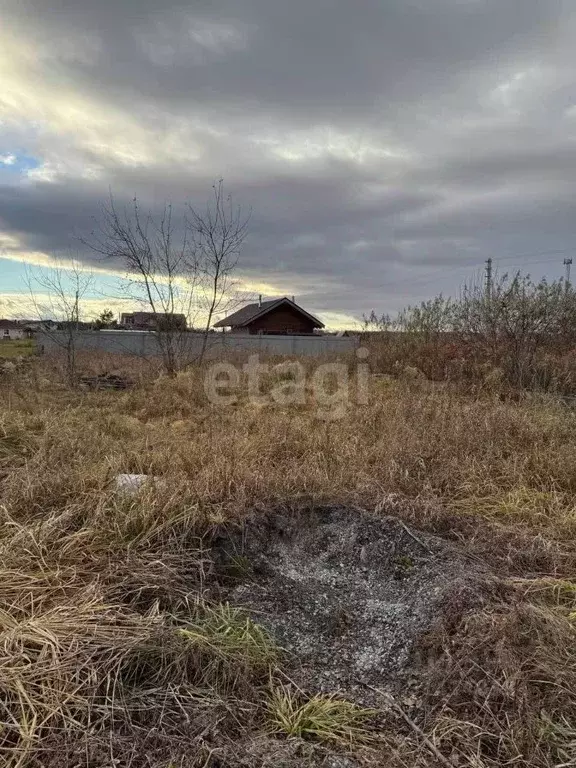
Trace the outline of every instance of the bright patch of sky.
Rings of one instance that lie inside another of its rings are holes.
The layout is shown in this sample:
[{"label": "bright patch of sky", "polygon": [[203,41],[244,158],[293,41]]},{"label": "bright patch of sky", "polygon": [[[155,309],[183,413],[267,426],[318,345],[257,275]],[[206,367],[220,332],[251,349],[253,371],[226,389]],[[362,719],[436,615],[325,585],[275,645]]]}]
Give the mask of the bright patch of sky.
[{"label": "bright patch of sky", "polygon": [[0,182],[4,176],[24,176],[40,165],[39,161],[35,158],[25,153],[21,153],[16,151],[0,151]]},{"label": "bright patch of sky", "polygon": [[[42,275],[49,276],[53,274],[51,269],[0,257],[0,318],[4,316],[23,317],[34,319],[39,312],[31,295],[41,296],[46,290],[35,282],[35,278]],[[105,309],[111,308],[115,313],[132,309],[135,303],[125,296],[120,277],[93,274],[89,289],[86,292],[82,302],[88,318],[95,317]],[[71,295],[74,289],[74,281],[63,271],[63,287]],[[48,304],[47,296],[40,304]]]},{"label": "bright patch of sky", "polygon": [[0,259],[0,290],[5,292],[8,291],[20,291],[25,277],[26,267],[25,263],[10,260]]}]

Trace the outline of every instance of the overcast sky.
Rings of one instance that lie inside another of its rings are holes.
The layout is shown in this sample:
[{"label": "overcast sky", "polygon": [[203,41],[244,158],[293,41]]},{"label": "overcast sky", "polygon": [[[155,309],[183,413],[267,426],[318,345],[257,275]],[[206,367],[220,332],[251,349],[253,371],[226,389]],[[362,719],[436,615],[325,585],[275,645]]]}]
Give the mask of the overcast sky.
[{"label": "overcast sky", "polygon": [[119,200],[137,196],[153,207],[167,198],[176,203],[205,200],[215,179],[222,176],[237,202],[253,210],[249,237],[243,250],[241,275],[248,287],[269,295],[289,294],[336,326],[373,309],[386,313],[441,291],[450,295],[492,255],[502,271],[519,268],[552,278],[563,274],[562,260],[576,252],[576,2],[565,0],[188,0],[0,0],[0,300],[7,315],[18,301],[24,261],[41,262],[75,247],[74,235],[85,233],[110,187]]}]

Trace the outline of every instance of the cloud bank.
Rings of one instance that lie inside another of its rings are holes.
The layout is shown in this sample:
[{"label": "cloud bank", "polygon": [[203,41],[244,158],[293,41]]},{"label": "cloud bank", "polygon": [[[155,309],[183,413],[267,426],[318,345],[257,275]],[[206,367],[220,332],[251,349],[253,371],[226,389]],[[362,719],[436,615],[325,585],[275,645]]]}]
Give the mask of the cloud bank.
[{"label": "cloud bank", "polygon": [[253,209],[250,234],[242,256],[242,278],[248,286],[295,296],[313,311],[345,321],[373,308],[388,312],[438,291],[450,293],[490,255],[505,269],[521,268],[553,277],[562,273],[562,254],[571,255],[576,217],[576,7],[562,0],[320,0],[277,3],[266,0],[168,0],[161,5],[151,0],[1,0],[0,61],[0,234],[5,255],[33,261],[40,254],[59,254],[75,245],[74,236],[88,231],[110,187],[121,201],[137,196],[152,208],[164,200],[204,202],[214,179],[222,176],[237,201]]}]

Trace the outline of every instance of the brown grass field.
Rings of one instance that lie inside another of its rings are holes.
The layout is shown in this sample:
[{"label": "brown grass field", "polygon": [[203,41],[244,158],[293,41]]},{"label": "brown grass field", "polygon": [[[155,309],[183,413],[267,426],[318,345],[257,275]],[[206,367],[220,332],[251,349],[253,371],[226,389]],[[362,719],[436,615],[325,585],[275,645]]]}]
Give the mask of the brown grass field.
[{"label": "brown grass field", "polygon": [[[217,409],[205,401],[200,370],[191,370],[171,380],[133,368],[134,388],[127,391],[71,391],[64,386],[57,366],[36,359],[0,379],[0,763],[10,768],[136,766],[160,768],[256,766],[556,766],[576,765],[576,411],[548,396],[501,397],[498,392],[463,393],[449,386],[406,377],[372,377],[368,404],[351,406],[340,420],[325,419],[313,405],[256,407],[247,402]],[[396,516],[414,531],[435,534],[458,547],[487,574],[475,591],[455,596],[420,641],[419,700],[411,715],[390,725],[385,713],[367,712],[331,692],[296,691],[282,672],[282,653],[259,622],[212,598],[209,541],[215,530],[249,516],[322,504],[343,504]],[[146,473],[163,479],[135,496],[118,495],[112,484],[117,473]]]}]

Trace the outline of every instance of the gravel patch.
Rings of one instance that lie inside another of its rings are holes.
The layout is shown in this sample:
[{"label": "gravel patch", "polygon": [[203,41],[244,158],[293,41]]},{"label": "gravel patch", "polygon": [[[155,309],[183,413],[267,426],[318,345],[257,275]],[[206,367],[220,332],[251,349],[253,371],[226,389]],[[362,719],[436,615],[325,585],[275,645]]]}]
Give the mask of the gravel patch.
[{"label": "gravel patch", "polygon": [[255,517],[223,543],[224,560],[247,571],[225,596],[232,604],[245,607],[256,620],[266,627],[286,653],[285,669],[293,681],[306,692],[337,692],[358,703],[382,707],[384,698],[372,689],[387,691],[409,703],[417,691],[419,680],[418,638],[433,625],[441,603],[455,590],[478,576],[454,546],[439,538],[407,528],[400,520],[346,507],[325,507],[288,514],[277,513]]}]

